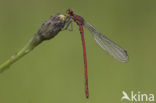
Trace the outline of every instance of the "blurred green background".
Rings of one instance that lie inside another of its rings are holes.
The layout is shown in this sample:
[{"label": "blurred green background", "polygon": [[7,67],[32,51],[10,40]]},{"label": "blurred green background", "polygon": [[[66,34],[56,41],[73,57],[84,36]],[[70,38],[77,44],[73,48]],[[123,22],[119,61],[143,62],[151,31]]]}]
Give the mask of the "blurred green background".
[{"label": "blurred green background", "polygon": [[88,101],[85,97],[84,88],[84,76],[83,59],[81,41],[78,26],[74,23],[74,31],[62,31],[52,40],[44,42],[27,55],[10,67],[11,68],[0,75],[0,103],[105,103],[121,103],[122,92],[123,90],[129,93],[132,91],[150,94],[151,93],[156,94],[156,45],[156,0],[0,0],[0,64],[9,58],[13,54],[25,45],[28,41],[37,31],[41,24],[51,16],[57,13],[66,13],[67,8],[72,8],[76,13],[84,17],[89,22],[95,26],[97,30],[98,30],[127,50],[130,58],[128,63],[121,63],[111,57],[99,47],[93,39],[89,32],[85,28],[85,35],[87,51],[90,99],[89,97]]}]

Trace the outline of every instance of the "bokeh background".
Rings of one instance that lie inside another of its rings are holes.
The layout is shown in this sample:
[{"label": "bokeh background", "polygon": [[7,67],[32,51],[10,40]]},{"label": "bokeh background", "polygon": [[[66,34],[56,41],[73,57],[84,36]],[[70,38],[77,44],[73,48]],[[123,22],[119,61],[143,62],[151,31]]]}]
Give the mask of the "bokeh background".
[{"label": "bokeh background", "polygon": [[89,22],[96,27],[96,29],[103,33],[109,38],[127,50],[129,55],[129,63],[121,63],[111,57],[98,46],[88,31],[85,28],[85,37],[87,50],[88,62],[89,85],[90,97],[87,101],[85,97],[84,88],[84,76],[83,59],[81,41],[78,26],[74,23],[74,31],[62,31],[52,40],[44,42],[27,55],[11,66],[10,69],[1,74],[0,75],[0,103],[121,103],[122,92],[123,90],[129,93],[132,91],[150,94],[151,93],[156,94],[156,40],[156,0],[0,0],[0,63],[2,63],[10,57],[11,55],[20,50],[37,31],[41,24],[51,16],[57,13],[61,13],[65,14],[67,9],[71,8],[78,14],[84,17]]}]

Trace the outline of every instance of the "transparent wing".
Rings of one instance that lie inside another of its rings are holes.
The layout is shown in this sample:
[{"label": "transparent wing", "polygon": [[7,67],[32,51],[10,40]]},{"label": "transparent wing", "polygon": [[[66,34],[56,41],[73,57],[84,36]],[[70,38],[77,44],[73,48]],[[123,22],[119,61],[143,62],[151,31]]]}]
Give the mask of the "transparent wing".
[{"label": "transparent wing", "polygon": [[123,49],[119,46],[110,40],[105,36],[96,30],[92,25],[85,21],[84,24],[85,27],[89,30],[99,46],[105,50],[105,51],[118,60],[122,62],[127,62],[128,60],[128,55],[126,51],[126,50]]}]

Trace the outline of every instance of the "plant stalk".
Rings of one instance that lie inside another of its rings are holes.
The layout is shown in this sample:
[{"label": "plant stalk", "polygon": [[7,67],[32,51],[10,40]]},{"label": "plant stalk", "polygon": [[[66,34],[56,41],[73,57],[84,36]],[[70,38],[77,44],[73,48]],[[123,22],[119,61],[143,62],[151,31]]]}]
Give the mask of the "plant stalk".
[{"label": "plant stalk", "polygon": [[2,72],[6,69],[9,68],[10,65],[14,63],[25,55],[29,53],[34,47],[37,47],[33,45],[31,45],[33,41],[32,42],[33,39],[29,41],[24,47],[25,48],[23,48],[18,52],[11,56],[7,61],[0,65],[0,72]]}]

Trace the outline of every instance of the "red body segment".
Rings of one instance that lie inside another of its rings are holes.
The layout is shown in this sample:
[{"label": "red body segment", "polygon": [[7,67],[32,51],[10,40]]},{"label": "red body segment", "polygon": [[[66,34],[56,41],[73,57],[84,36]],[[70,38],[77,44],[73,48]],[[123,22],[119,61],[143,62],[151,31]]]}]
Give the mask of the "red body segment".
[{"label": "red body segment", "polygon": [[84,35],[83,26],[81,25],[79,25],[80,33],[81,33],[81,37],[83,49],[84,65],[85,71],[85,88],[86,98],[90,97],[89,96],[88,85],[88,77],[87,64],[87,58],[86,51],[85,42]]},{"label": "red body segment", "polygon": [[79,27],[80,32],[81,36],[83,51],[84,62],[85,74],[85,88],[86,98],[90,97],[89,96],[88,85],[88,77],[87,64],[87,60],[86,49],[84,36],[84,32],[83,28],[84,20],[81,16],[74,14],[72,10],[70,9],[68,9],[67,12],[77,24]]}]

